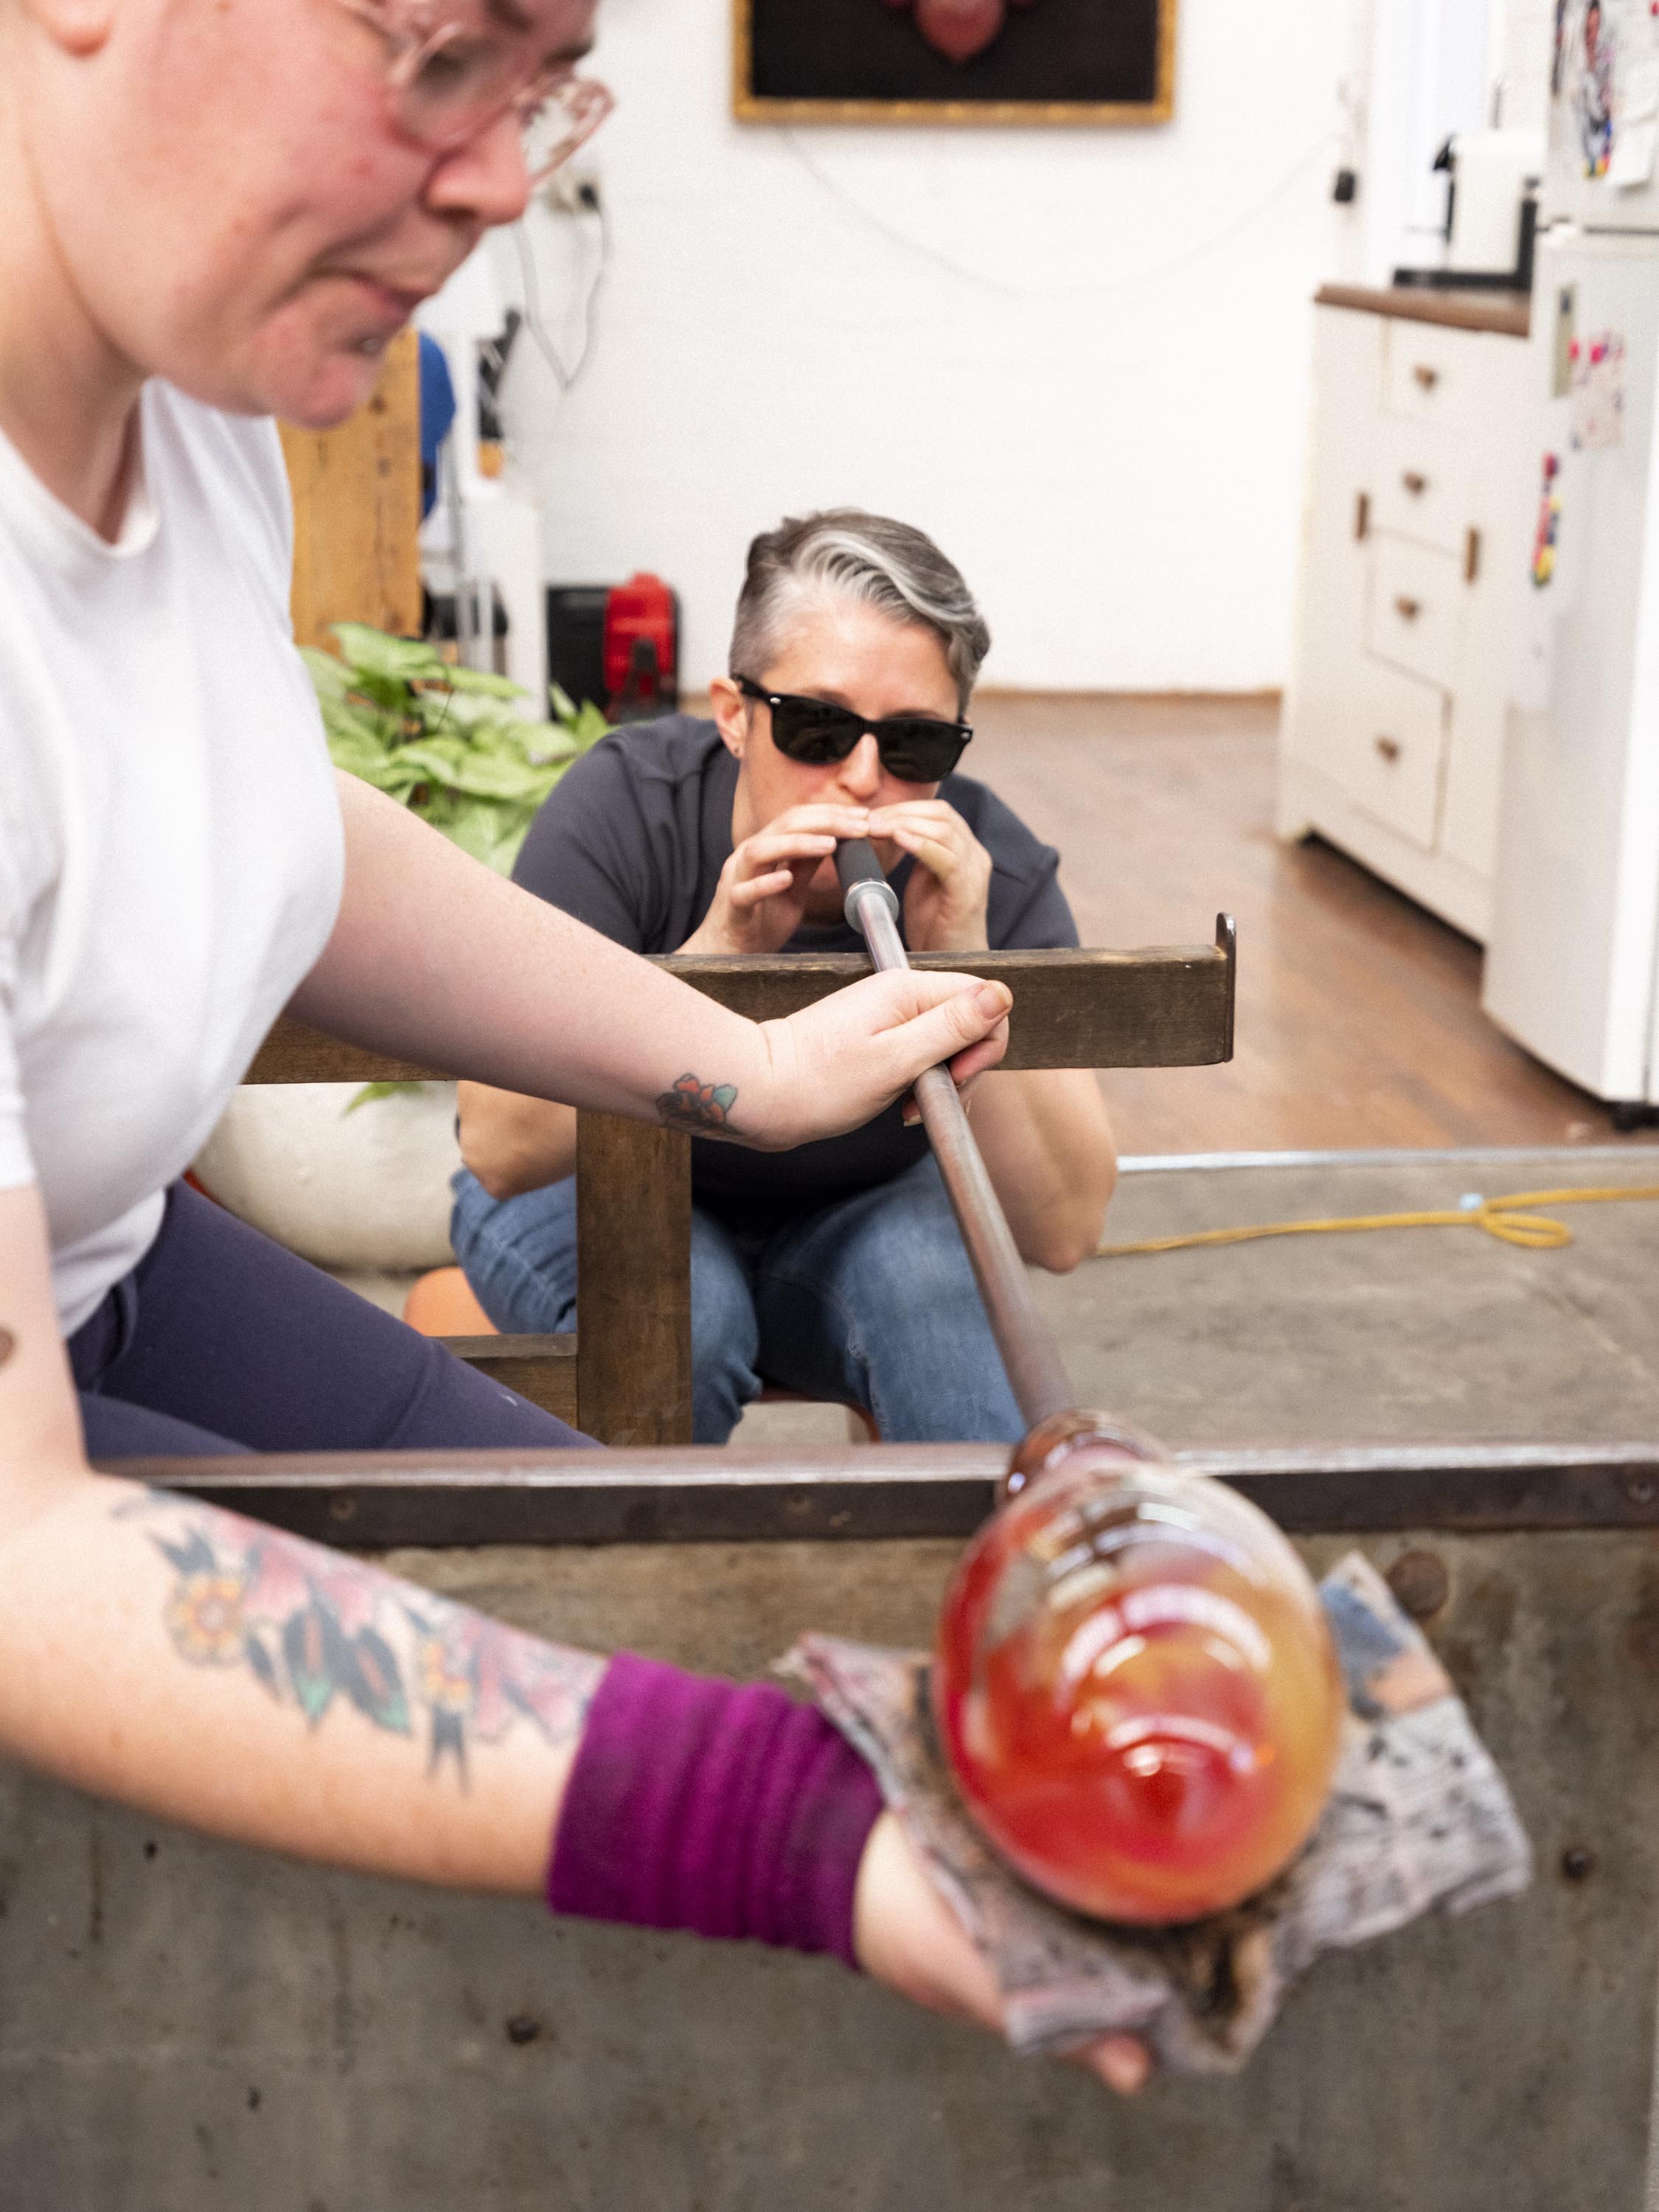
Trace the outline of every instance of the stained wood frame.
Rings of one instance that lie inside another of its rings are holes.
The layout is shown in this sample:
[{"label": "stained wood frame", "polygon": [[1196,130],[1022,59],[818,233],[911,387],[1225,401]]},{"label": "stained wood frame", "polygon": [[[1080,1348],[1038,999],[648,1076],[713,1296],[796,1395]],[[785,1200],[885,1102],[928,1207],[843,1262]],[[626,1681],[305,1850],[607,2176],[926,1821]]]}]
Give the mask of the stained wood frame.
[{"label": "stained wood frame", "polygon": [[[987,1516],[1008,1464],[1006,1445],[968,1443],[770,1449],[731,1447],[665,1450],[317,1454],[119,1462],[120,1473],[347,1549],[455,1548],[486,1545],[861,1540],[967,1537]],[[1659,1529],[1659,1442],[1601,1443],[1451,1442],[1206,1446],[1176,1452],[1177,1463],[1229,1482],[1293,1535]]]},{"label": "stained wood frame", "polygon": [[283,424],[281,433],[294,507],[295,536],[291,610],[296,643],[328,647],[334,623],[351,620],[406,636],[420,633],[422,608],[418,537],[422,521],[418,336],[410,329],[392,341],[375,392],[346,422],[328,431],[310,431]]},{"label": "stained wood frame", "polygon": [[[577,1116],[578,1328],[574,1335],[447,1339],[454,1352],[572,1425],[615,1447],[687,1446],[691,1438],[690,1250],[690,1139],[680,1130],[586,1112]],[[1231,1059],[1236,996],[1236,934],[1231,916],[1218,915],[1215,945],[1130,951],[1065,950],[915,957],[916,967],[959,970],[1006,982],[1015,995],[1006,1066],[1031,1068],[1208,1066]],[[861,955],[723,957],[670,956],[654,962],[747,1018],[769,1020],[793,1013],[870,970]],[[267,1036],[246,1078],[252,1084],[442,1079],[467,1071],[426,1067],[336,1039],[284,1017]]]},{"label": "stained wood frame", "polygon": [[793,98],[757,94],[753,83],[753,34],[755,0],[733,0],[732,56],[732,111],[737,120],[779,124],[1024,126],[1118,126],[1166,124],[1174,115],[1178,0],[1158,0],[1158,21],[1154,97],[1149,101],[1083,101],[893,100]]}]

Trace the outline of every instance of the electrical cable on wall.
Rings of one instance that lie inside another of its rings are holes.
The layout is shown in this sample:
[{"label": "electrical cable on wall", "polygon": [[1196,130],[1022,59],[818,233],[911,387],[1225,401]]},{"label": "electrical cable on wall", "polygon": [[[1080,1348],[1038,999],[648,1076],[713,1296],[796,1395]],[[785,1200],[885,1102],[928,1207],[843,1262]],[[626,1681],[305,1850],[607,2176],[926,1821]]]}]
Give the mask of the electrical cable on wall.
[{"label": "electrical cable on wall", "polygon": [[611,240],[608,214],[598,189],[589,181],[577,186],[577,206],[564,212],[590,214],[597,221],[598,252],[580,307],[580,343],[574,362],[567,363],[554,343],[545,325],[533,249],[523,217],[512,228],[525,298],[524,323],[554,376],[562,397],[569,394],[591,364],[597,337],[597,306],[611,264]]},{"label": "electrical cable on wall", "polygon": [[1107,294],[1160,281],[1232,242],[1290,195],[1316,163],[1322,162],[1344,138],[1340,130],[1327,130],[1308,148],[1273,188],[1217,233],[1166,260],[1141,270],[1050,286],[1016,284],[971,268],[925,240],[911,235],[866,205],[828,173],[789,127],[776,133],[788,150],[825,193],[889,242],[977,288],[1012,298],[1040,300]]}]

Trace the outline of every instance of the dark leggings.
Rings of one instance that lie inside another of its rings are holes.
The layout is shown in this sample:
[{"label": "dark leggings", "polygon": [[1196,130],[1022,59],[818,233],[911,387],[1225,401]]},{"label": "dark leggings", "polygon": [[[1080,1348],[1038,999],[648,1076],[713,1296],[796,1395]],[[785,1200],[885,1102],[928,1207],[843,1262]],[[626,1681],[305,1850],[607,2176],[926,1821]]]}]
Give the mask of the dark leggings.
[{"label": "dark leggings", "polygon": [[112,1290],[68,1343],[90,1459],[216,1455],[230,1452],[581,1446],[592,1441],[477,1371],[182,1184],[171,1188],[161,1233],[137,1267]]}]

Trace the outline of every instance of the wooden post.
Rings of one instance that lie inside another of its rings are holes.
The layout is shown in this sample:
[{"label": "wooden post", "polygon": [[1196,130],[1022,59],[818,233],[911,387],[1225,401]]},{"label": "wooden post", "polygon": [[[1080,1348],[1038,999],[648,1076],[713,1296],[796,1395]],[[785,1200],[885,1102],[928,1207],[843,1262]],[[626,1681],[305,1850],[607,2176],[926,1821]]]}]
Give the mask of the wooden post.
[{"label": "wooden post", "polygon": [[577,1162],[578,1314],[577,1407],[580,1428],[605,1444],[637,1447],[690,1443],[692,1437],[690,1301],[690,1144],[682,1133],[618,1117],[583,1112],[578,1115]]},{"label": "wooden post", "polygon": [[440,1340],[451,1352],[505,1387],[518,1393],[574,1428],[579,1426],[576,1340],[567,1334],[537,1334],[479,1336],[449,1336]]},{"label": "wooden post", "polygon": [[418,537],[421,518],[418,337],[411,329],[402,333],[388,349],[380,385],[368,403],[345,422],[328,432],[281,428],[295,507],[295,545],[291,604],[296,641],[327,647],[332,623],[357,621],[401,635],[418,635],[422,624]]}]

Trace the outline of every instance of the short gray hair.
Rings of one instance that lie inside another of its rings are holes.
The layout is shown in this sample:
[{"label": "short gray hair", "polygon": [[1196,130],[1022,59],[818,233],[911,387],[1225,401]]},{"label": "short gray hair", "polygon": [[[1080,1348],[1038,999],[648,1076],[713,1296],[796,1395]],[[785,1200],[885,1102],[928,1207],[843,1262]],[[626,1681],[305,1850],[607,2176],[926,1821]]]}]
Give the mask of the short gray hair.
[{"label": "short gray hair", "polygon": [[749,550],[744,582],[738,602],[729,664],[731,676],[757,678],[780,650],[793,602],[817,589],[829,589],[933,630],[940,640],[958,695],[958,710],[963,712],[991,641],[989,629],[962,574],[923,532],[899,521],[854,508],[840,508],[784,520],[778,527],[756,537]]}]

